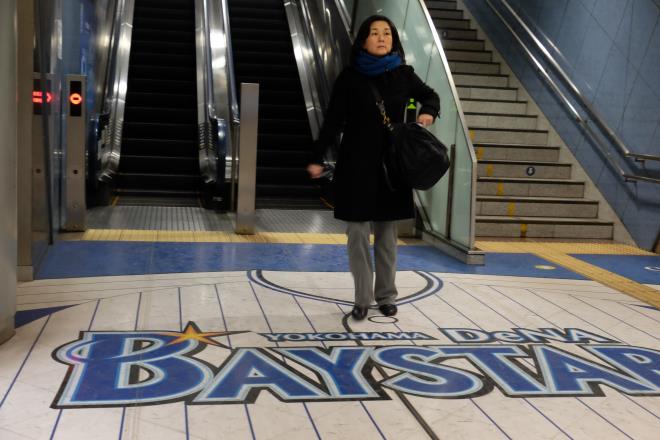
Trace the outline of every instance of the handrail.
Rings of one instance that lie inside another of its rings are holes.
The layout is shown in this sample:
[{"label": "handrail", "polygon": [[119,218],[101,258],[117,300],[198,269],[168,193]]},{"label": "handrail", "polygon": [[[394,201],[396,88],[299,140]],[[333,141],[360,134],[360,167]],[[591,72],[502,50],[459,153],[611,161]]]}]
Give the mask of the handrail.
[{"label": "handrail", "polygon": [[121,144],[129,63],[129,58],[132,39],[133,19],[135,0],[119,0],[115,16],[115,25],[113,25],[112,40],[109,46],[110,56],[110,66],[107,73],[106,92],[105,102],[102,113],[108,115],[108,127],[102,129],[103,133],[99,141],[99,147],[100,153],[96,156],[100,162],[100,171],[96,177],[100,181],[110,181],[118,171],[121,154]]},{"label": "handrail", "polygon": [[235,141],[234,128],[240,124],[239,110],[236,98],[234,73],[229,30],[228,8],[226,0],[195,0],[196,20],[197,96],[197,106],[199,137],[199,158],[200,170],[206,185],[216,187],[211,191],[215,200],[219,200],[221,187],[232,176],[235,159]]},{"label": "handrail", "polygon": [[[624,181],[642,181],[654,183],[660,183],[660,179],[626,173],[593,130],[586,119],[582,117],[578,111],[550,76],[548,72],[528,48],[514,29],[492,3],[491,0],[485,0],[490,7],[507,28],[541,75],[571,114],[576,122],[580,124],[594,142],[613,168],[615,168]],[[597,124],[611,140],[613,135],[615,144],[623,154],[629,157],[637,157],[641,160],[645,159],[660,160],[654,156],[631,153],[602,120],[591,106],[587,104],[582,95],[541,43],[531,32],[518,16],[512,11],[521,24],[535,41],[540,50],[549,58],[549,62],[558,70],[563,80],[567,82],[572,91],[577,94],[579,99],[592,115]],[[504,3],[510,8],[506,0],[499,0]]]},{"label": "handrail", "polygon": [[[632,152],[608,125],[597,111],[586,99],[574,83],[541,42],[523,20],[510,5],[507,0],[499,0],[507,9],[525,31],[558,74],[564,83],[569,87],[570,91],[574,94],[591,117],[610,140],[626,157],[630,157],[642,162],[646,160],[656,160],[660,161],[660,156],[636,153]],[[495,11],[494,7],[490,0],[487,1],[490,7]]]}]

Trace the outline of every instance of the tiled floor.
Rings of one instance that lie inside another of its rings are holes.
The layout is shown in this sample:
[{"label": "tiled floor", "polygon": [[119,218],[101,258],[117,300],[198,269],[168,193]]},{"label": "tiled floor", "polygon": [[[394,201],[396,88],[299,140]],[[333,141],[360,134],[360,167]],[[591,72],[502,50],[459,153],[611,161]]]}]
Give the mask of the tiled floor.
[{"label": "tiled floor", "polygon": [[[358,439],[494,438],[657,439],[660,428],[660,311],[655,307],[582,275],[540,256],[541,250],[491,246],[484,266],[467,267],[426,246],[415,244],[399,248],[399,312],[395,319],[380,316],[375,308],[362,323],[348,318],[353,294],[343,245],[248,243],[145,243],[147,242],[59,242],[45,261],[37,281],[20,285],[17,335],[0,348],[0,439]],[[660,257],[651,255],[605,255],[601,249],[583,255],[578,246],[556,250],[637,285],[657,293],[660,288]]]}]

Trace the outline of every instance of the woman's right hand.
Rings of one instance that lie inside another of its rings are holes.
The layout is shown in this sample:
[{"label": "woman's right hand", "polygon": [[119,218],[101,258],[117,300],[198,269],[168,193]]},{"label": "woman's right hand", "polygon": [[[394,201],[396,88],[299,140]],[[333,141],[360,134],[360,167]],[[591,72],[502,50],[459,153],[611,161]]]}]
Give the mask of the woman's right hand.
[{"label": "woman's right hand", "polygon": [[307,170],[309,173],[311,178],[314,179],[320,178],[324,170],[323,166],[316,164],[309,164],[307,168]]}]

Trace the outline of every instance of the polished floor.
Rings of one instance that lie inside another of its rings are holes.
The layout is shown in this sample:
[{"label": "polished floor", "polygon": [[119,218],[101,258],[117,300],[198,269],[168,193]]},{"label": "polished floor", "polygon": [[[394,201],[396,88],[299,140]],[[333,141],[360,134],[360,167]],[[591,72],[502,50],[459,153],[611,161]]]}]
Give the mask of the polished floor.
[{"label": "polished floor", "polygon": [[91,232],[87,240],[58,242],[48,254],[35,280],[19,287],[16,337],[0,347],[0,439],[460,439],[595,439],[656,439],[660,430],[660,256],[626,246],[604,244],[481,242],[480,247],[487,252],[485,266],[466,266],[415,240],[405,240],[399,250],[397,281],[399,312],[395,318],[381,316],[374,308],[366,320],[357,322],[347,316],[353,295],[341,234],[267,234],[255,243],[233,241],[231,236],[197,236],[199,242],[168,242],[165,235],[148,233],[134,242],[130,233],[107,241]]}]

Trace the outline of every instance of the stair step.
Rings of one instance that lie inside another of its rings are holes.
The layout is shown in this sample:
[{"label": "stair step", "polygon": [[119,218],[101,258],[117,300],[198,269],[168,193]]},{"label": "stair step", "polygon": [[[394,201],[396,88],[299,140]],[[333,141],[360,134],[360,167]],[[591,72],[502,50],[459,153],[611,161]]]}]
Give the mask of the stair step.
[{"label": "stair step", "polygon": [[504,129],[481,127],[469,127],[470,131],[473,135],[472,139],[473,143],[486,143],[507,144],[511,143],[530,144],[543,145],[547,144],[548,134],[548,130],[520,130]]},{"label": "stair step", "polygon": [[475,144],[474,146],[476,155],[478,160],[514,160],[527,161],[550,162],[556,162],[559,158],[560,147],[556,146],[544,146],[522,145],[510,144],[512,145],[484,144]]},{"label": "stair step", "polygon": [[476,74],[454,73],[452,76],[457,87],[470,87],[474,86],[491,87],[507,87],[509,84],[509,75],[493,74]]},{"label": "stair step", "polygon": [[439,9],[441,8],[433,9],[429,9],[429,13],[432,18],[449,19],[463,19],[465,13],[461,10],[453,9]]},{"label": "stair step", "polygon": [[433,18],[433,22],[438,29],[470,29],[471,20],[462,18],[458,19],[450,18]]},{"label": "stair step", "polygon": [[548,162],[518,161],[500,160],[483,160],[478,162],[477,167],[477,173],[478,177],[516,177],[521,178],[528,177],[532,177],[540,179],[570,179],[571,175],[571,164],[566,163]]},{"label": "stair step", "polygon": [[436,8],[445,9],[456,9],[457,5],[457,1],[433,1],[425,0],[425,3],[428,9]]},{"label": "stair step", "polygon": [[527,109],[527,101],[488,100],[468,99],[461,99],[461,105],[464,111],[464,112],[479,113],[502,114],[525,114]]},{"label": "stair step", "polygon": [[449,67],[453,75],[454,74],[466,73],[469,74],[489,74],[500,75],[500,63],[494,62],[480,62],[458,61],[449,61]]},{"label": "stair step", "polygon": [[159,154],[170,157],[198,157],[198,148],[196,140],[181,140],[159,139],[151,139],[129,138],[122,138],[121,150],[122,154],[129,154],[139,156],[151,156]]},{"label": "stair step", "polygon": [[442,38],[442,45],[445,50],[485,50],[485,40],[469,39],[458,39]]},{"label": "stair step", "polygon": [[180,175],[199,175],[199,161],[198,157],[165,156],[161,153],[157,156],[144,156],[128,155],[124,153],[121,157],[121,162],[122,172],[135,174],[150,173]]},{"label": "stair step", "polygon": [[517,88],[507,87],[475,86],[476,85],[464,86],[457,85],[457,89],[460,99],[477,99],[500,100],[517,100],[518,92]]},{"label": "stair step", "polygon": [[473,40],[477,40],[477,31],[470,29],[463,29],[441,28],[437,28],[439,36],[443,39],[454,39]]},{"label": "stair step", "polygon": [[511,129],[518,130],[532,130],[537,127],[538,119],[537,115],[515,114],[511,115],[499,114],[466,112],[464,113],[469,127],[475,126],[485,128]]},{"label": "stair step", "polygon": [[492,62],[492,51],[478,50],[459,50],[445,49],[445,53],[448,61],[458,61],[481,62]]},{"label": "stair step", "polygon": [[518,196],[541,197],[554,197],[577,198],[584,196],[584,191],[585,183],[582,181],[563,179],[513,178],[498,177],[479,177],[477,181],[477,195],[484,195]]},{"label": "stair step", "polygon": [[500,196],[477,196],[476,215],[495,216],[541,217],[580,218],[597,218],[598,214],[598,202],[596,201],[577,198],[550,198],[528,197]]},{"label": "stair step", "polygon": [[496,216],[476,216],[476,235],[492,237],[543,238],[574,238],[578,237],[584,239],[611,239],[613,232],[613,223],[604,221],[569,218],[516,217],[507,218]]}]

